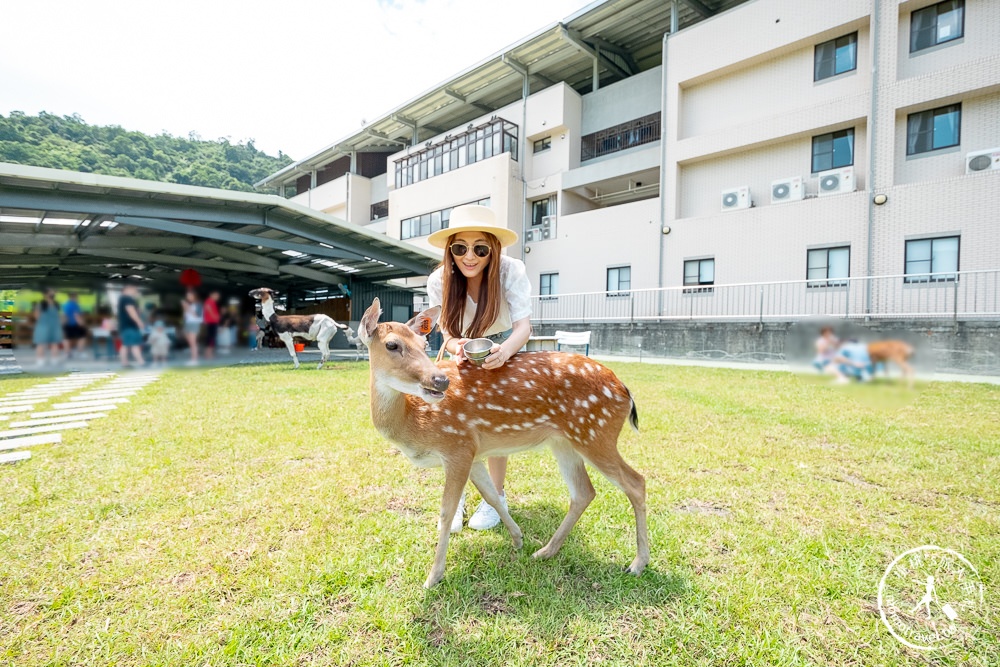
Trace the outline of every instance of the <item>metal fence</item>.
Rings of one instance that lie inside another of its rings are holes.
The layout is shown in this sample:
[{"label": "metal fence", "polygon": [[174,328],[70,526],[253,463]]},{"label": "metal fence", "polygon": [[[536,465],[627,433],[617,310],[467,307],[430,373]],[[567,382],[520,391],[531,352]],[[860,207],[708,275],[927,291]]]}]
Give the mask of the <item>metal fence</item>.
[{"label": "metal fence", "polygon": [[927,274],[912,274],[824,280],[808,280],[684,287],[540,296],[532,297],[532,321],[537,323],[554,322],[627,322],[669,320],[706,320],[785,321],[816,316],[840,318],[950,318],[955,320],[1000,318],[1000,269]]}]

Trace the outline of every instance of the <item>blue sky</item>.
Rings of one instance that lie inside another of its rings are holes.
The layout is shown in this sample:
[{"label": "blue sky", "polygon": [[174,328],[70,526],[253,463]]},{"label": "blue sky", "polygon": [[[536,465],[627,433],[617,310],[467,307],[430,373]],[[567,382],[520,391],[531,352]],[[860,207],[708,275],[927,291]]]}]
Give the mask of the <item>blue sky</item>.
[{"label": "blue sky", "polygon": [[311,0],[283,3],[254,0],[180,0],[156,3],[116,0],[34,0],[8,3],[4,8],[4,43],[0,53],[0,115],[17,109],[33,115],[43,110],[60,115],[80,114],[89,124],[117,124],[129,129],[186,136],[193,131],[208,139],[227,136],[233,141],[255,139],[257,147],[275,155],[279,149],[298,159],[357,129],[360,125],[513,42],[590,4],[583,0],[502,0]]}]

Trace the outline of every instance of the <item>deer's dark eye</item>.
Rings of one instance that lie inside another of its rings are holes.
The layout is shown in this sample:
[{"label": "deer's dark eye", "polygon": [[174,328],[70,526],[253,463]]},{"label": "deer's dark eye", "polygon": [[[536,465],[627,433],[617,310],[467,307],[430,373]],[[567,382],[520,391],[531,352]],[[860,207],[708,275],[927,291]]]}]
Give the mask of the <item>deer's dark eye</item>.
[{"label": "deer's dark eye", "polygon": [[388,341],[385,345],[386,349],[390,351],[396,351],[399,347],[398,343],[395,341]]}]

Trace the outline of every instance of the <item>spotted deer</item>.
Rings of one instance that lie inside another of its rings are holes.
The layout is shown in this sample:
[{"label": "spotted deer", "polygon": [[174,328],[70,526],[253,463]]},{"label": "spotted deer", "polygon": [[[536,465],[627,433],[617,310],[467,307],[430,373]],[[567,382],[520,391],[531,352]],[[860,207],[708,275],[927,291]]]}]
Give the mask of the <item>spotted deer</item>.
[{"label": "spotted deer", "polygon": [[638,432],[638,418],[632,394],[611,370],[582,355],[556,352],[520,353],[499,369],[487,370],[467,362],[444,361],[436,364],[425,354],[425,335],[432,331],[441,312],[438,306],[422,312],[407,323],[379,322],[381,306],[377,297],[361,319],[359,335],[369,348],[371,415],[375,428],[418,467],[444,467],[445,479],[435,556],[424,586],[430,588],[443,579],[451,523],[464,487],[470,479],[487,502],[497,510],[517,549],[523,545],[522,532],[502,504],[482,460],[488,456],[507,455],[548,445],[555,457],[570,494],[569,511],[548,543],[533,554],[537,558],[553,557],[596,494],[584,463],[592,465],[627,495],[635,513],[637,553],[627,571],[639,577],[649,560],[644,478],[623,459],[617,449],[618,435],[626,420]]},{"label": "spotted deer", "polygon": [[262,287],[250,291],[249,295],[260,303],[262,316],[266,323],[266,329],[274,334],[284,343],[294,363],[294,368],[298,369],[300,365],[294,346],[294,337],[303,338],[307,340],[316,340],[321,353],[321,360],[316,369],[321,369],[330,357],[329,343],[339,329],[347,329],[346,325],[340,324],[325,314],[303,315],[277,315],[274,297],[278,295],[277,291]]}]

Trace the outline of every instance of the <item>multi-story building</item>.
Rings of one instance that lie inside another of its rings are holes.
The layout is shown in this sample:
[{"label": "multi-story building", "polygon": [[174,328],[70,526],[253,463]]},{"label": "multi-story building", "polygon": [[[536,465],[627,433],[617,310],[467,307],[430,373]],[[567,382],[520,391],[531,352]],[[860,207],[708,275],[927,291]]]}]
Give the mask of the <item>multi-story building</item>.
[{"label": "multi-story building", "polygon": [[[595,4],[472,67],[340,141],[266,179],[302,203],[418,245],[447,222],[451,207],[470,202],[488,203],[523,240],[508,252],[524,259],[538,295],[604,291],[617,296],[645,288],[678,287],[681,294],[712,299],[714,285],[764,281],[803,281],[802,290],[848,293],[846,281],[863,276],[938,273],[921,279],[899,279],[900,284],[955,283],[949,272],[1000,268],[1000,4],[992,0],[847,0],[832,4],[794,0],[678,1],[636,0]],[[666,315],[661,298],[647,315]]]}]

